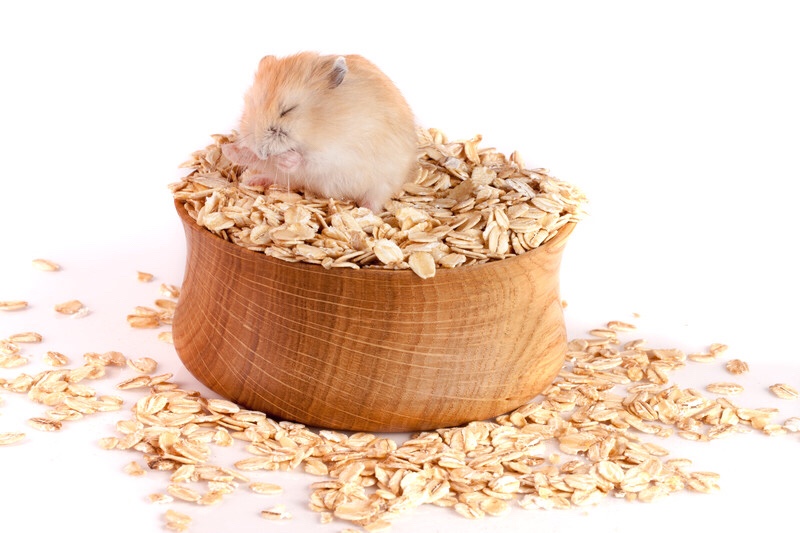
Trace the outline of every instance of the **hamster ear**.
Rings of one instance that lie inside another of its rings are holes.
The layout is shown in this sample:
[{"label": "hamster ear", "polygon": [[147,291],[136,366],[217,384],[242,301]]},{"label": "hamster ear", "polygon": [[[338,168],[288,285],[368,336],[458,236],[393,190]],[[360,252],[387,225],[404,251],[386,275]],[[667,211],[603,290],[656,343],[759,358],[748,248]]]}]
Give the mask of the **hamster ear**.
[{"label": "hamster ear", "polygon": [[332,89],[337,87],[343,82],[344,78],[348,71],[346,60],[344,56],[340,56],[335,59],[329,78],[330,82],[329,87]]},{"label": "hamster ear", "polygon": [[258,156],[248,148],[239,144],[237,141],[232,143],[227,143],[222,145],[222,149],[223,155],[235,165],[246,166],[251,166],[259,160]]},{"label": "hamster ear", "polygon": [[276,59],[277,58],[273,55],[267,55],[262,58],[259,63],[258,68],[259,70],[265,68],[267,68],[271,66],[275,63]]}]

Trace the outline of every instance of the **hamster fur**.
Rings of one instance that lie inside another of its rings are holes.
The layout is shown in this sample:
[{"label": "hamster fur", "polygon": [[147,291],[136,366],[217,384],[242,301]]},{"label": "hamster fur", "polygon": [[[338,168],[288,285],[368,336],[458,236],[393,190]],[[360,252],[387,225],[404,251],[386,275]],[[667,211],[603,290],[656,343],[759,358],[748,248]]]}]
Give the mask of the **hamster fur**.
[{"label": "hamster fur", "polygon": [[409,105],[391,80],[371,62],[358,55],[340,56],[304,52],[283,58],[267,56],[260,61],[252,87],[246,93],[237,142],[223,146],[224,153],[233,163],[249,167],[252,176],[245,182],[252,185],[278,184],[289,188],[302,188],[320,196],[352,200],[377,212],[381,211],[385,203],[412,176],[417,164],[417,141],[415,120]]}]

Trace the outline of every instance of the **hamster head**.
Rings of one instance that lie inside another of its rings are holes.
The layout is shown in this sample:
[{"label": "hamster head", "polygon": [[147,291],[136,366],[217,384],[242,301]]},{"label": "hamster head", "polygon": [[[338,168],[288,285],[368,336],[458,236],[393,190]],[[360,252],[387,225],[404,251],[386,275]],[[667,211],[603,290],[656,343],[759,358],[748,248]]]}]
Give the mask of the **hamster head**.
[{"label": "hamster head", "polygon": [[262,160],[291,151],[303,153],[307,147],[305,141],[314,137],[320,121],[325,121],[325,101],[330,91],[341,84],[347,72],[347,67],[344,57],[322,57],[313,53],[303,53],[280,59],[273,56],[266,56],[260,61],[252,87],[246,94],[240,129],[241,143]]}]

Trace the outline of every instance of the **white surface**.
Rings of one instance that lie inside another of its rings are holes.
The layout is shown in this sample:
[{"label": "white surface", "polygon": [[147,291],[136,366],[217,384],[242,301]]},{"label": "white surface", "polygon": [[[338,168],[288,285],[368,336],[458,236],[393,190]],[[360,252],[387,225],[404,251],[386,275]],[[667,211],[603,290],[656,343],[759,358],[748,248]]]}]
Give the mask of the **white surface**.
[{"label": "white surface", "polygon": [[[0,9],[0,105],[2,269],[0,299],[30,300],[27,312],[0,314],[0,337],[28,329],[42,332],[46,343],[24,347],[35,362],[22,369],[0,370],[0,378],[43,369],[41,355],[54,348],[79,362],[82,352],[116,349],[131,357],[152,356],[186,388],[201,388],[183,368],[171,347],[156,340],[154,332],[130,330],[123,317],[136,305],[152,305],[159,283],[181,283],[184,240],[166,185],[182,175],[176,167],[215,133],[231,129],[241,108],[241,97],[261,56],[305,49],[366,55],[383,68],[403,90],[423,125],[442,128],[453,139],[483,133],[486,145],[521,152],[528,163],[581,186],[591,199],[591,216],[576,229],[565,252],[561,282],[570,336],[583,335],[587,329],[641,312],[641,335],[654,344],[699,352],[715,341],[729,344],[729,356],[748,360],[752,372],[737,378],[748,390],[733,401],[741,406],[780,406],[778,421],[800,414],[800,402],[774,399],[765,388],[778,380],[800,387],[797,341],[798,297],[797,221],[800,84],[795,73],[800,36],[790,3],[671,2],[655,7],[638,3],[404,2],[400,3],[286,2],[139,2],[135,4],[19,3]],[[674,439],[664,443],[676,457],[691,457],[696,469],[720,472],[722,491],[713,495],[682,493],[645,506],[612,500],[573,511],[531,512],[516,508],[506,517],[470,522],[445,509],[425,508],[395,522],[396,532],[529,530],[538,532],[715,530],[797,524],[798,434],[781,437],[739,435],[703,445]],[[87,531],[159,531],[164,507],[146,503],[145,495],[163,490],[167,478],[155,472],[133,479],[120,470],[138,455],[100,450],[96,439],[113,434],[115,421],[128,416],[131,394],[123,411],[88,418],[54,435],[35,432],[24,421],[44,411],[23,396],[0,391],[0,431],[26,431],[26,440],[0,450],[0,501],[3,529],[48,531],[67,526]],[[272,498],[241,493],[218,507],[171,506],[196,518],[191,531],[340,531],[345,523],[322,526],[306,506],[309,478],[299,473],[271,473],[255,477],[284,485],[285,494]],[[692,365],[675,376],[677,384],[697,387],[731,377],[717,365]],[[81,298],[93,312],[80,320],[56,316],[51,305],[70,298]],[[296,518],[283,525],[262,520],[257,511],[283,501]],[[61,262],[65,270],[52,275],[32,270],[29,260],[41,256]],[[127,373],[119,371],[97,387],[107,394]],[[153,271],[158,279],[150,285],[135,281],[135,270]]]}]

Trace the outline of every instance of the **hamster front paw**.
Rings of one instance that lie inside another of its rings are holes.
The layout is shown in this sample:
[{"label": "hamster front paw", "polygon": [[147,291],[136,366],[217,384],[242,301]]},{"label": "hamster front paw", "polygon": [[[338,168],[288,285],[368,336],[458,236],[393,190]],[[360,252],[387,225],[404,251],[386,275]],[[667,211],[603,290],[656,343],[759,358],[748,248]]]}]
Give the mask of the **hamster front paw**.
[{"label": "hamster front paw", "polygon": [[271,156],[279,170],[286,172],[293,172],[298,168],[303,161],[303,158],[301,154],[293,150],[289,150],[285,152]]},{"label": "hamster front paw", "polygon": [[245,171],[240,178],[240,182],[248,186],[262,186],[266,188],[275,183],[274,177],[268,174],[262,173],[253,173]]}]

